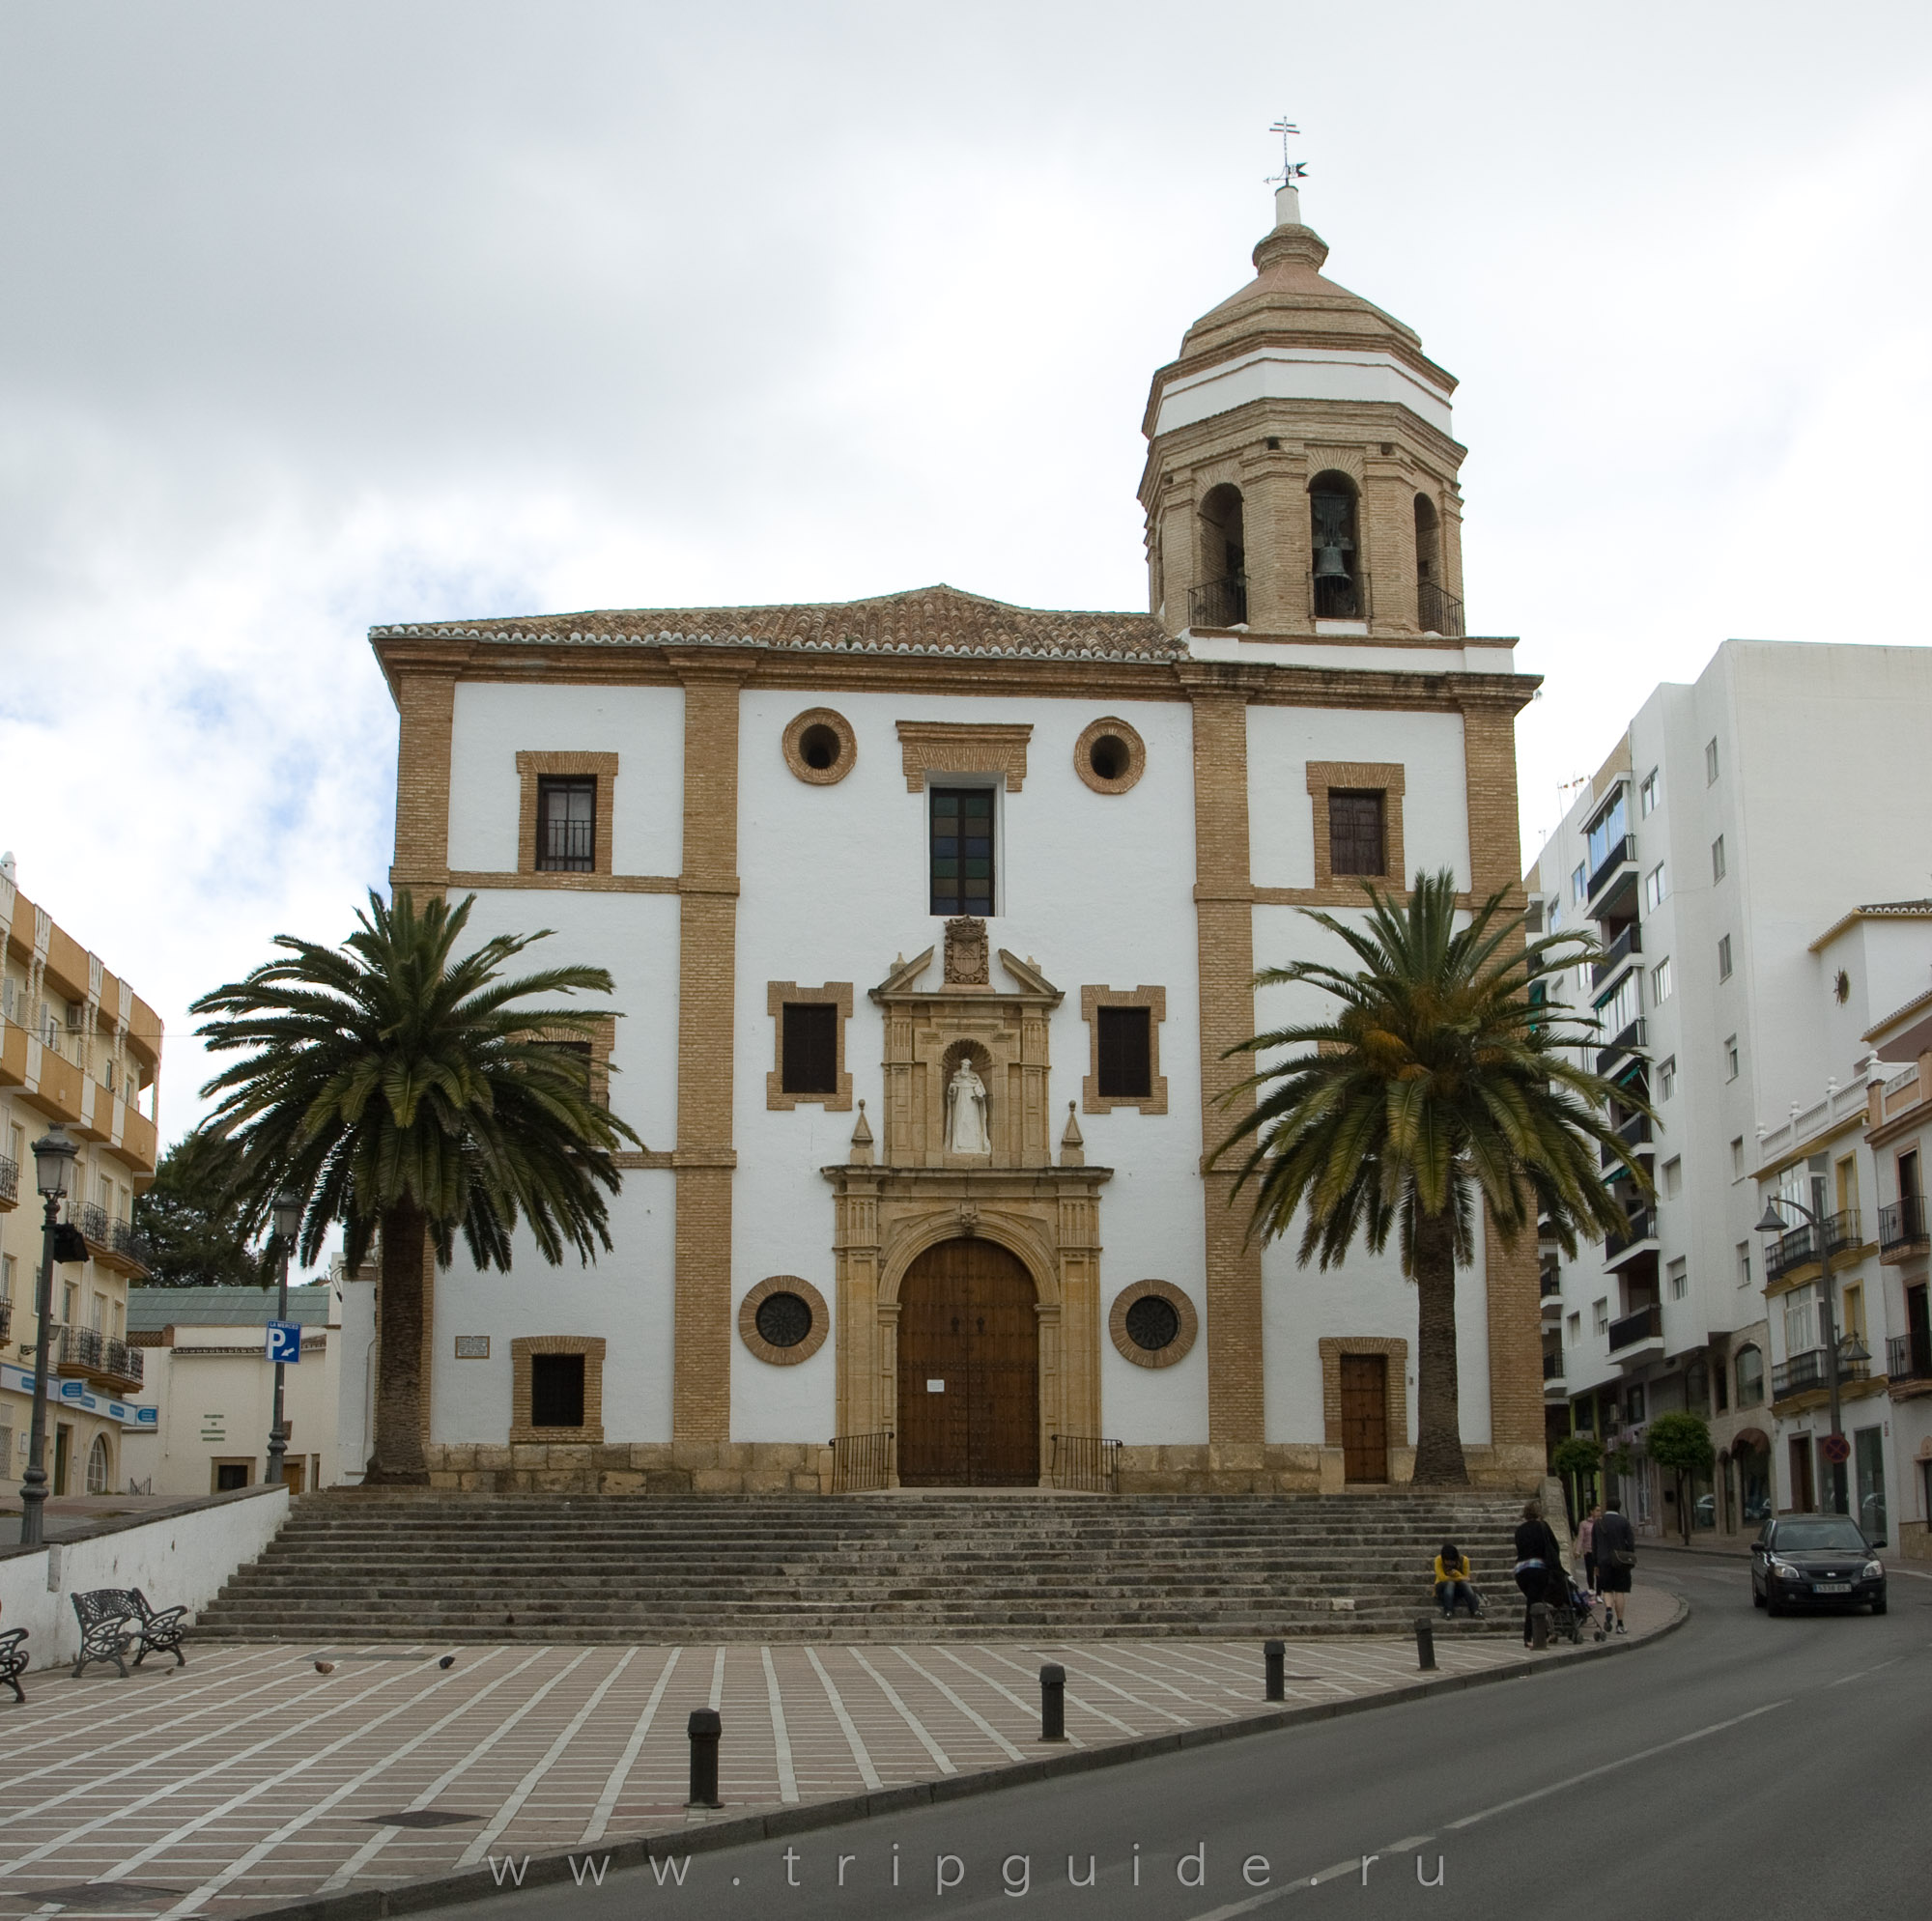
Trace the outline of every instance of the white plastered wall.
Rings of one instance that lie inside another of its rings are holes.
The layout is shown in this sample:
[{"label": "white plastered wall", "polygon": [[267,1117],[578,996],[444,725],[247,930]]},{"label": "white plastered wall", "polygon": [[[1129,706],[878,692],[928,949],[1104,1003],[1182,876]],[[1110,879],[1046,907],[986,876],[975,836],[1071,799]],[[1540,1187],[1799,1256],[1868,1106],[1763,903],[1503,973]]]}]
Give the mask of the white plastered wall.
[{"label": "white plastered wall", "polygon": [[[1033,728],[1023,791],[1001,797],[999,913],[989,924],[990,946],[1032,958],[1066,997],[1051,1023],[1053,1143],[1088,1069],[1088,1031],[1079,1009],[1082,984],[1167,989],[1159,1065],[1168,1082],[1168,1114],[1081,1115],[1087,1163],[1116,1170],[1100,1193],[1102,1313],[1130,1280],[1156,1276],[1187,1290],[1203,1313],[1196,929],[1193,908],[1192,720],[1186,705],[854,693],[748,692],[741,711],[736,1144],[739,1157],[733,1229],[735,1297],[773,1273],[802,1274],[833,1301],[833,1192],[818,1169],[845,1159],[856,1113],[766,1110],[765,1078],[776,1057],[766,983],[851,980],[855,994],[845,1061],[882,1146],[882,1022],[867,995],[895,963],[941,941],[942,921],[926,910],[926,794],[907,792],[896,720],[1028,722]],[[1158,1372],[1130,1367],[1100,1333],[1104,1431],[1130,1443],[1207,1439],[1206,1341],[1182,1363]],[[835,1413],[834,1342],[795,1369],[760,1363],[733,1339],[733,1436],[743,1440],[823,1439]],[[784,724],[812,704],[833,705],[854,727],[859,749],[854,772],[833,787],[809,786],[790,775],[780,749]],[[1146,774],[1127,795],[1096,795],[1073,772],[1073,744],[1088,722],[1111,713],[1132,723],[1147,743]],[[995,986],[1013,987],[994,959]]]}]

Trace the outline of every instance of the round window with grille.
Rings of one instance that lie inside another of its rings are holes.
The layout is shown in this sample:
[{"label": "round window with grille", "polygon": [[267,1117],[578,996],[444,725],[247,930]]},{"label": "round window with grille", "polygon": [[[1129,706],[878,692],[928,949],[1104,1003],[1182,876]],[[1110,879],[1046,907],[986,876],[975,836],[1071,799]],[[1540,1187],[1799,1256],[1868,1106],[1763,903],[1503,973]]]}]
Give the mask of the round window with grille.
[{"label": "round window with grille", "polygon": [[1125,1329],[1134,1345],[1145,1352],[1155,1353],[1168,1347],[1179,1337],[1180,1317],[1175,1307],[1160,1295],[1147,1294],[1134,1301],[1127,1309],[1124,1318]]},{"label": "round window with grille", "polygon": [[812,1327],[812,1314],[810,1305],[798,1294],[787,1292],[776,1292],[766,1296],[758,1305],[755,1314],[755,1324],[758,1335],[771,1346],[781,1349],[795,1348],[809,1338]]}]

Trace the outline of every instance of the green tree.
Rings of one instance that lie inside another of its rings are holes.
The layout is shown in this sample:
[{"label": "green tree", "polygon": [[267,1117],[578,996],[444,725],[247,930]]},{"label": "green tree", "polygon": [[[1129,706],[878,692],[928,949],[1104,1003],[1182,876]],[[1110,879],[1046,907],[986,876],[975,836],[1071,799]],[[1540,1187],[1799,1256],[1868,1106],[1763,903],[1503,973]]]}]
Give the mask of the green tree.
[{"label": "green tree", "polygon": [[605,969],[572,965],[507,978],[502,968],[550,932],[492,938],[457,953],[475,896],[453,908],[438,896],[418,910],[406,890],[387,906],[372,891],[355,932],[336,949],[278,935],[282,954],[194,1003],[211,1052],[244,1054],[209,1081],[203,1095],[220,1098],[209,1124],[241,1153],[231,1189],[247,1228],[261,1230],[284,1183],[306,1197],[298,1254],[313,1264],[331,1228],[340,1223],[352,1270],[380,1238],[382,1328],[372,1483],[420,1483],[427,1479],[420,1434],[424,1265],[429,1250],[447,1263],[459,1230],[477,1266],[510,1269],[513,1229],[526,1221],[545,1260],[556,1265],[570,1250],[588,1262],[611,1245],[606,1197],[621,1184],[612,1154],[639,1138],[591,1092],[587,1041],[602,1017],[566,1006],[530,1004],[538,996],[611,992]]},{"label": "green tree", "polygon": [[1696,1473],[1711,1474],[1715,1464],[1715,1454],[1709,1427],[1703,1418],[1691,1412],[1669,1412],[1654,1416],[1645,1427],[1643,1438],[1644,1453],[1662,1469],[1674,1477],[1675,1500],[1682,1538],[1688,1546],[1690,1533],[1690,1515],[1685,1497],[1687,1476]]},{"label": "green tree", "polygon": [[1556,1442],[1550,1453],[1551,1472],[1567,1479],[1573,1484],[1579,1516],[1587,1513],[1604,1455],[1602,1445],[1592,1436],[1573,1433]]},{"label": "green tree", "polygon": [[235,1144],[218,1135],[197,1130],[181,1139],[162,1157],[152,1185],[133,1201],[133,1227],[149,1243],[150,1285],[165,1286],[264,1285],[267,1271],[232,1185],[242,1156]]},{"label": "green tree", "polygon": [[[1330,1020],[1302,1020],[1257,1034],[1231,1051],[1274,1058],[1226,1097],[1255,1102],[1215,1156],[1247,1145],[1235,1189],[1254,1184],[1251,1229],[1271,1241],[1300,1223],[1299,1262],[1341,1265],[1358,1235],[1374,1253],[1397,1230],[1403,1267],[1418,1287],[1418,1483],[1467,1484],[1460,1431],[1455,1309],[1455,1268],[1473,1259],[1481,1213],[1510,1249],[1543,1217],[1572,1258],[1580,1232],[1593,1236],[1623,1226],[1626,1213],[1602,1172],[1603,1149],[1647,1193],[1649,1181],[1604,1114],[1612,1084],[1577,1064],[1571,1053],[1593,1042],[1598,1024],[1560,1000],[1561,975],[1597,950],[1580,932],[1522,938],[1523,918],[1505,911],[1506,892],[1492,894],[1459,928],[1456,882],[1448,870],[1418,874],[1408,901],[1367,886],[1367,924],[1352,927],[1327,913],[1303,912],[1361,963],[1352,971],[1310,959],[1257,975],[1258,988],[1316,986],[1341,1004]],[[1625,1106],[1645,1107],[1617,1088]]]}]

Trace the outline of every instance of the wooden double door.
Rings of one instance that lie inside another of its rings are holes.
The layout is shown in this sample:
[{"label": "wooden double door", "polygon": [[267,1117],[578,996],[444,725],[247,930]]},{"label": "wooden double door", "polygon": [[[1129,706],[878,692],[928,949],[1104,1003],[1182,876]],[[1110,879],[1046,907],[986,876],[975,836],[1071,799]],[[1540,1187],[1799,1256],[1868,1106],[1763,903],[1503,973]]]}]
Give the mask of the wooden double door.
[{"label": "wooden double door", "polygon": [[917,1257],[901,1285],[898,1322],[898,1475],[902,1484],[930,1486],[1034,1485],[1039,1481],[1038,1334],[1035,1285],[1020,1260],[996,1244],[981,1239],[957,1239],[935,1245]]}]

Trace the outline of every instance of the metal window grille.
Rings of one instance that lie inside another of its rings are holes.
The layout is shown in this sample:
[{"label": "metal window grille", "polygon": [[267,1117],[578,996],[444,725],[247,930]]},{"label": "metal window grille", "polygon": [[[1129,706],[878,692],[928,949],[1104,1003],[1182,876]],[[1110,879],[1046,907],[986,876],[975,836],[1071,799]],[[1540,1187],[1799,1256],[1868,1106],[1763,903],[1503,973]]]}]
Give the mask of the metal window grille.
[{"label": "metal window grille", "polygon": [[935,788],[930,795],[930,911],[935,915],[990,917],[994,911],[994,794],[988,788]]},{"label": "metal window grille", "polygon": [[838,1007],[830,1003],[797,1003],[782,1005],[781,1086],[786,1093],[836,1093],[838,1088]]},{"label": "metal window grille", "polygon": [[594,871],[596,836],[596,783],[594,779],[540,778],[538,789],[538,841],[535,863],[539,871]]},{"label": "metal window grille", "polygon": [[1385,837],[1385,795],[1379,791],[1330,790],[1328,799],[1331,874],[1338,875],[1382,876],[1386,871]]},{"label": "metal window grille", "polygon": [[1101,1098],[1145,1099],[1151,1096],[1151,1009],[1144,1007],[1103,1007],[1096,1008],[1097,1080]]}]

